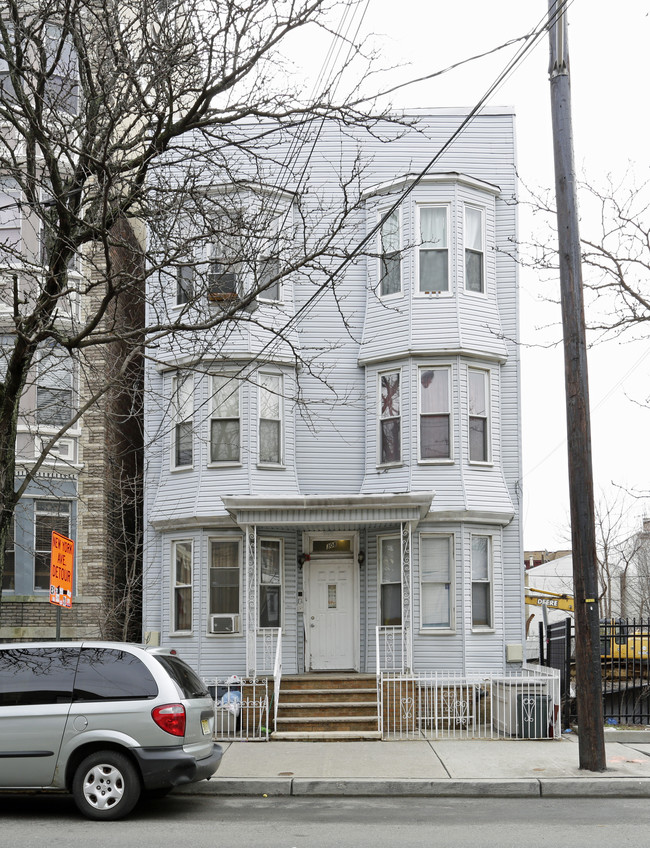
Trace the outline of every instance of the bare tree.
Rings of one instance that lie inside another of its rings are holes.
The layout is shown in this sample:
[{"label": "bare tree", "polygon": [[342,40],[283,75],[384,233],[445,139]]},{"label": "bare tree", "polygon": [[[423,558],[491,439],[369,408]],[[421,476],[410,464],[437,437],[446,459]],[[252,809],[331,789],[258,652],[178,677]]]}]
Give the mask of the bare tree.
[{"label": "bare tree", "polygon": [[[222,348],[249,322],[266,331],[267,347],[281,345],[300,358],[291,335],[292,316],[278,309],[270,321],[256,307],[287,275],[298,274],[317,296],[337,283],[333,269],[352,254],[345,237],[345,221],[359,210],[360,157],[341,162],[339,191],[322,194],[321,215],[301,209],[300,194],[310,191],[310,148],[324,121],[364,125],[372,133],[376,119],[353,91],[341,91],[341,76],[360,61],[358,80],[368,71],[364,51],[343,32],[332,34],[344,48],[336,74],[323,78],[315,94],[306,96],[280,54],[284,43],[315,26],[327,30],[333,6],[325,0],[31,0],[4,0],[0,17],[0,302],[2,375],[0,385],[0,579],[15,506],[43,472],[65,434],[90,415],[100,400],[119,398],[115,420],[106,437],[115,448],[115,476],[132,507],[121,543],[127,546],[114,580],[114,610],[129,599],[141,530],[137,513],[137,463],[124,469],[142,434],[118,444],[120,432],[138,416],[138,391],[143,357],[155,357],[161,340],[181,358],[191,351],[197,361],[198,328],[204,345]],[[268,184],[271,162],[286,182]],[[113,527],[126,520],[124,510],[115,506]],[[120,621],[130,620],[134,610],[119,609]],[[318,366],[311,358],[303,364],[317,373]],[[357,5],[344,0],[341,9]]]}]

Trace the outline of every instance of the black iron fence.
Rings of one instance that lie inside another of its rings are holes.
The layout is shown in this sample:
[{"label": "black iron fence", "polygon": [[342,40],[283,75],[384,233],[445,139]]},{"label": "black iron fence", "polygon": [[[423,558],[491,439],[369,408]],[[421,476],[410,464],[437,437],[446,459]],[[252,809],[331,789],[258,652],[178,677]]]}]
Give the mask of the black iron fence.
[{"label": "black iron fence", "polygon": [[[650,619],[609,619],[600,622],[601,679],[602,683],[604,722],[611,725],[629,725],[650,724]],[[568,727],[576,720],[575,707],[575,676],[574,671],[575,649],[574,619],[568,619],[550,625],[545,634],[540,623],[540,663],[560,670],[561,680],[563,726]]]}]

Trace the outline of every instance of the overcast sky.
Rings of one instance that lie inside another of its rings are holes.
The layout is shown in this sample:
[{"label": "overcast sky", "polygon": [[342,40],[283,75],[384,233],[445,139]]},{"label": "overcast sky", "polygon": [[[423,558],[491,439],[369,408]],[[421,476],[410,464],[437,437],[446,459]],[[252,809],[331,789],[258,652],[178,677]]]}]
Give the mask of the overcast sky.
[{"label": "overcast sky", "polygon": [[[650,34],[650,5],[643,0],[574,0],[568,9],[576,171],[601,186],[609,173],[619,177],[632,165],[638,184],[649,179],[647,92]],[[537,272],[521,270],[522,385],[524,472],[524,548],[553,550],[567,546],[569,520],[563,358],[561,346],[548,346],[560,339],[560,310],[551,301],[558,296],[557,283],[539,279]],[[361,31],[372,34],[384,64],[401,65],[390,73],[390,82],[419,78],[528,33],[540,24],[547,11],[547,0],[458,0],[454,3],[425,3],[421,0],[370,0]],[[594,475],[597,496],[607,497],[615,485],[650,491],[650,409],[638,405],[650,396],[650,344],[647,339],[632,341],[625,338],[593,347],[589,356]],[[491,99],[491,104],[513,106],[517,116],[518,166],[522,180],[532,187],[550,188],[554,185],[548,77],[548,40],[545,36]],[[474,106],[521,45],[517,45],[392,95],[395,107]],[[525,241],[536,226],[536,219],[522,206],[520,216],[520,238]],[[628,512],[631,526],[637,526],[649,501],[633,501]],[[580,235],[588,236],[586,222]]]}]

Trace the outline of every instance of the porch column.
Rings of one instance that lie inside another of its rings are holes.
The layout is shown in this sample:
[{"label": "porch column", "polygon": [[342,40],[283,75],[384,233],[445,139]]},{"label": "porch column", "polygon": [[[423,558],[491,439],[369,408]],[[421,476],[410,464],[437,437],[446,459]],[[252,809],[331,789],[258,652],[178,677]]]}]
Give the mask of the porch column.
[{"label": "porch column", "polygon": [[413,664],[412,621],[412,581],[411,558],[411,522],[401,522],[401,566],[402,588],[402,636],[403,642],[402,651],[404,671],[411,672]]},{"label": "porch column", "polygon": [[256,654],[257,640],[258,610],[257,548],[256,539],[256,525],[248,525],[244,526],[245,538],[244,574],[245,592],[246,647],[247,677],[255,677],[257,672]]}]

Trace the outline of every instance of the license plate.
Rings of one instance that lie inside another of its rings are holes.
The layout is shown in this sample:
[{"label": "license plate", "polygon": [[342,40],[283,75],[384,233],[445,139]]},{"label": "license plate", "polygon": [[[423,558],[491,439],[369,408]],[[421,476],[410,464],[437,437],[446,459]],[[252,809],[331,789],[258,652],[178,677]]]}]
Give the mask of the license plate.
[{"label": "license plate", "polygon": [[201,719],[201,723],[202,729],[203,734],[206,735],[210,734],[210,724],[208,719]]}]

